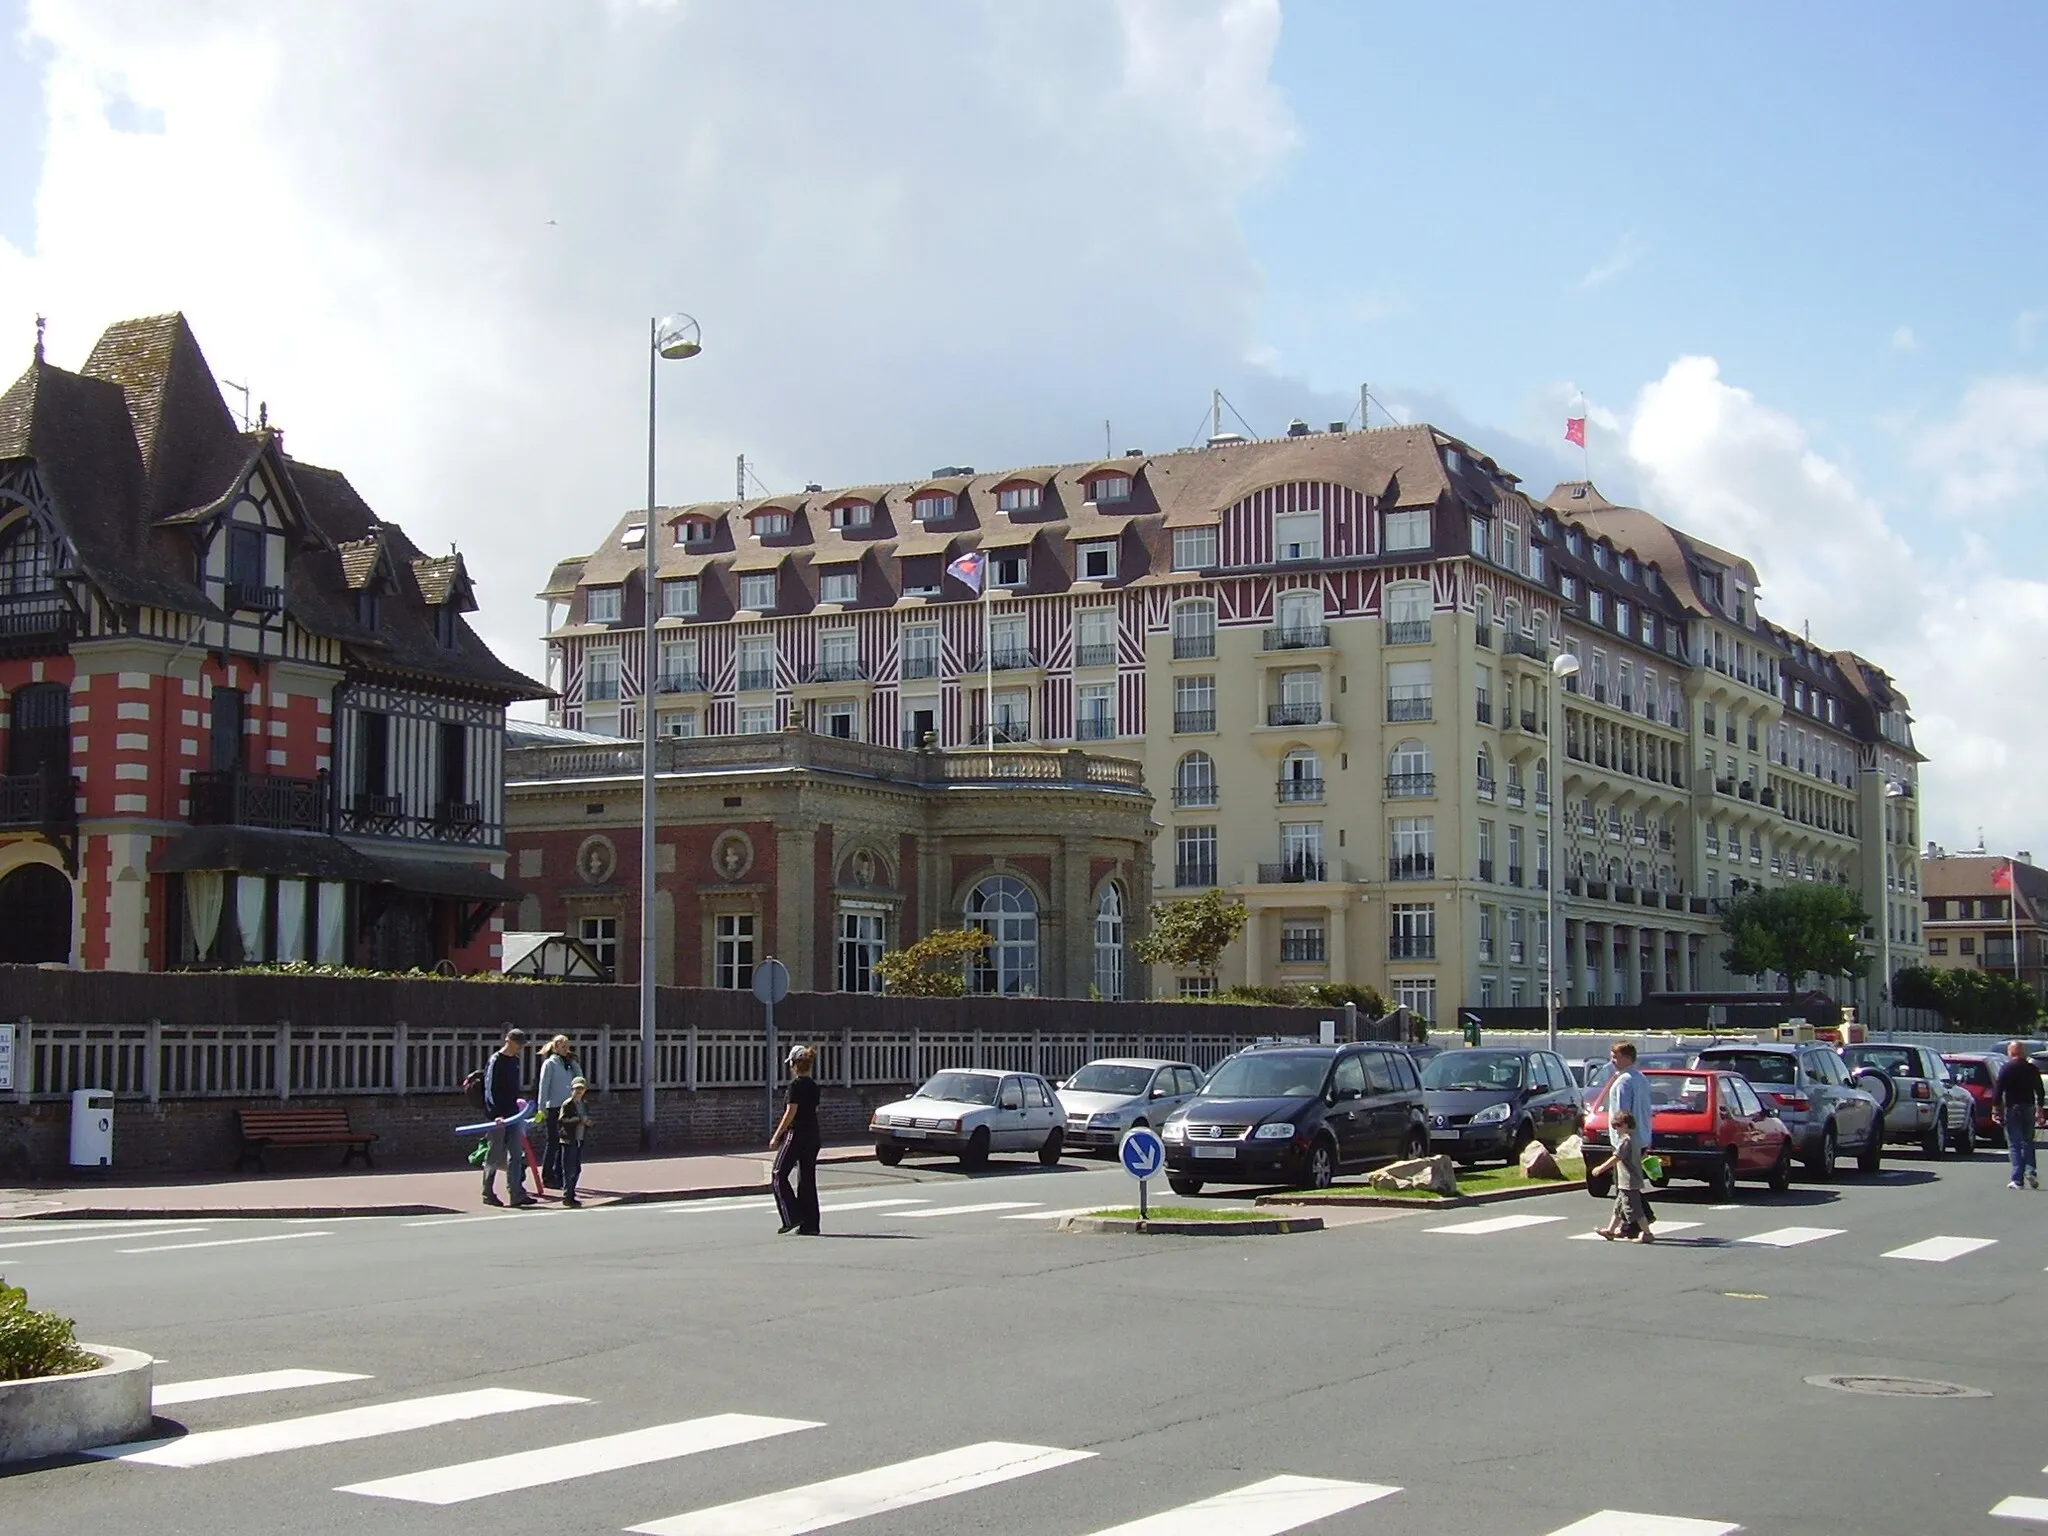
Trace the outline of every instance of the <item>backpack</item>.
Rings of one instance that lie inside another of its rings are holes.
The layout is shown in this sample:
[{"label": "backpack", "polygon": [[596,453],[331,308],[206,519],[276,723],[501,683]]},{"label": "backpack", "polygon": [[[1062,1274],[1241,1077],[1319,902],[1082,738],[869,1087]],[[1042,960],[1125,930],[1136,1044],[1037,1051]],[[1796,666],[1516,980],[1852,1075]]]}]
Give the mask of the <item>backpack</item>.
[{"label": "backpack", "polygon": [[474,1107],[480,1109],[487,1108],[485,1089],[486,1075],[489,1069],[487,1065],[474,1070],[463,1078],[461,1088],[469,1103]]}]

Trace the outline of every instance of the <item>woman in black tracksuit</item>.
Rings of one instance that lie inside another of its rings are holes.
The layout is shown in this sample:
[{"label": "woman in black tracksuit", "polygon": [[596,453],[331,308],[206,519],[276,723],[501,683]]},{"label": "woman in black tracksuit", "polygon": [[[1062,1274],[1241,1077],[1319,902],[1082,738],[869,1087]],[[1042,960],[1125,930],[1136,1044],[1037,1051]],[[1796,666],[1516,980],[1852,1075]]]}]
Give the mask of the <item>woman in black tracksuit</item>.
[{"label": "woman in black tracksuit", "polygon": [[815,1079],[815,1051],[807,1045],[792,1048],[787,1061],[792,1073],[785,1110],[768,1146],[777,1152],[772,1179],[783,1234],[820,1235],[820,1216],[816,1183],[816,1164],[821,1144],[818,1110],[821,1089]]}]

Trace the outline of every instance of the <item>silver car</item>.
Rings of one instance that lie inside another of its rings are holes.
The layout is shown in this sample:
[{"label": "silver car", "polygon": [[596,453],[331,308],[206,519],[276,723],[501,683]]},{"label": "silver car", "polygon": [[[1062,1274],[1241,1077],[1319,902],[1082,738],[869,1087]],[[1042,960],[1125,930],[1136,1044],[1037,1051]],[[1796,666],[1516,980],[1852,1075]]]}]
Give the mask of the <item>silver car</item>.
[{"label": "silver car", "polygon": [[1831,1046],[1823,1043],[1787,1044],[1761,1042],[1753,1044],[1723,1044],[1699,1052],[1693,1065],[1705,1070],[1732,1071],[1746,1078],[1765,1107],[1791,1131],[1795,1150],[1811,1176],[1825,1179],[1834,1177],[1838,1153],[1855,1152],[1858,1173],[1876,1174],[1885,1137],[1885,1120],[1873,1080],[1859,1071],[1853,1075]]},{"label": "silver car", "polygon": [[1851,1070],[1870,1069],[1884,1075],[1889,1093],[1877,1093],[1885,1116],[1886,1140],[1893,1142],[1917,1142],[1928,1157],[1939,1157],[1952,1148],[1965,1157],[1975,1152],[1974,1102],[1935,1049],[1917,1045],[1885,1043],[1844,1046],[1840,1054]]},{"label": "silver car", "polygon": [[1203,1074],[1186,1062],[1141,1058],[1108,1058],[1088,1063],[1057,1086],[1057,1095],[1065,1115],[1065,1145],[1070,1149],[1114,1153],[1123,1134],[1137,1125],[1157,1127],[1167,1116],[1184,1105],[1199,1089]]},{"label": "silver car", "polygon": [[937,1072],[909,1097],[880,1107],[870,1117],[877,1158],[884,1166],[895,1166],[911,1150],[956,1155],[964,1167],[981,1167],[993,1152],[1033,1152],[1048,1166],[1058,1163],[1064,1143],[1064,1115],[1050,1085],[1037,1074],[965,1067]]}]

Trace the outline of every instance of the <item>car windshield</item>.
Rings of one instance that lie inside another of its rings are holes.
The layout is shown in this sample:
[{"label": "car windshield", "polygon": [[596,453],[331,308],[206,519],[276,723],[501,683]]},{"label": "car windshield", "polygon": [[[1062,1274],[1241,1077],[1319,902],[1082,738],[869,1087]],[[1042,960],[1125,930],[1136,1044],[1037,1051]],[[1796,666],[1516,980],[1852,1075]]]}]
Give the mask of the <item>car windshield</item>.
[{"label": "car windshield", "polygon": [[1976,1060],[1945,1058],[1955,1079],[1967,1085],[1987,1088],[1992,1086],[1992,1075],[1987,1064]]},{"label": "car windshield", "polygon": [[1235,1056],[1221,1065],[1203,1089],[1203,1098],[1260,1098],[1309,1097],[1320,1093],[1330,1058],[1303,1053],[1261,1053]]},{"label": "car windshield", "polygon": [[1790,1084],[1796,1080],[1796,1064],[1790,1053],[1730,1050],[1703,1053],[1699,1063],[1738,1073],[1753,1083]]},{"label": "car windshield", "polygon": [[986,1105],[995,1104],[998,1081],[996,1077],[967,1072],[939,1072],[923,1084],[913,1096]]},{"label": "car windshield", "polygon": [[1432,1059],[1423,1069],[1421,1078],[1424,1089],[1439,1090],[1511,1091],[1521,1088],[1524,1077],[1524,1061],[1518,1056],[1506,1053],[1467,1050],[1442,1053]]},{"label": "car windshield", "polygon": [[1639,1069],[1681,1069],[1694,1065],[1694,1057],[1692,1053],[1682,1052],[1664,1052],[1660,1053],[1645,1053],[1639,1056],[1637,1063]]},{"label": "car windshield", "polygon": [[1863,1046],[1850,1048],[1842,1054],[1852,1066],[1874,1067],[1890,1076],[1919,1076],[1917,1055],[1907,1049]]},{"label": "car windshield", "polygon": [[1711,1081],[1705,1076],[1671,1076],[1651,1075],[1650,1079],[1653,1114],[1678,1113],[1698,1114],[1707,1112],[1710,1103]]},{"label": "car windshield", "polygon": [[1151,1067],[1106,1063],[1090,1063],[1071,1075],[1062,1086],[1068,1090],[1109,1094],[1130,1097],[1146,1092],[1153,1075]]}]

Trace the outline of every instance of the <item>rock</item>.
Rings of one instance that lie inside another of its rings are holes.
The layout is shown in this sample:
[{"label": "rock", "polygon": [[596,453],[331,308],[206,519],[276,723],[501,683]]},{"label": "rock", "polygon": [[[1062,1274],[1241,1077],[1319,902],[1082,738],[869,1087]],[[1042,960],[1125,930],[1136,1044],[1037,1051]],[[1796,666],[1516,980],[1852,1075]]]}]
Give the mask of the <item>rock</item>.
[{"label": "rock", "polygon": [[1533,1180],[1550,1180],[1561,1179],[1563,1175],[1555,1155],[1539,1141],[1530,1143],[1520,1155],[1519,1163],[1524,1176]]},{"label": "rock", "polygon": [[1561,1159],[1584,1159],[1584,1146],[1581,1136],[1574,1134],[1560,1143],[1556,1150],[1556,1156]]},{"label": "rock", "polygon": [[1428,1190],[1440,1195],[1455,1195],[1458,1191],[1455,1165],[1449,1156],[1438,1155],[1424,1158],[1401,1160],[1387,1165],[1368,1174],[1367,1183],[1373,1188],[1395,1190]]}]

